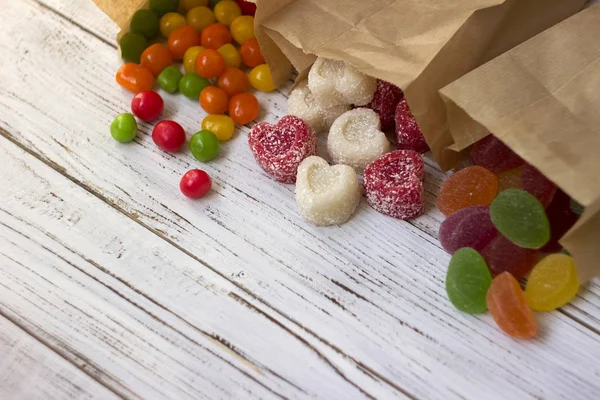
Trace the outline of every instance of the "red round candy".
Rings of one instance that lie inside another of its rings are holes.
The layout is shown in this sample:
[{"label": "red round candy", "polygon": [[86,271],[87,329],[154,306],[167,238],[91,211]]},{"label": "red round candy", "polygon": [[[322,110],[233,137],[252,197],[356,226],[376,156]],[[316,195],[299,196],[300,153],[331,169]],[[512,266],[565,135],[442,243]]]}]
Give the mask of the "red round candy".
[{"label": "red round candy", "polygon": [[541,202],[544,207],[548,207],[552,200],[557,190],[557,186],[534,167],[527,163],[523,168],[520,175],[521,181],[521,188],[536,197]]},{"label": "red round candy", "polygon": [[141,120],[148,122],[158,119],[162,113],[164,106],[163,98],[157,93],[153,91],[142,91],[133,97],[131,104],[132,113]]},{"label": "red round candy", "polygon": [[388,82],[381,80],[377,80],[377,89],[371,102],[365,107],[370,108],[378,114],[380,118],[382,131],[387,131],[393,129],[395,126],[395,115],[398,104],[404,96],[403,91],[398,87]]},{"label": "red round candy", "polygon": [[525,162],[507,146],[493,135],[489,135],[473,145],[471,151],[471,157],[474,164],[485,167],[487,169],[495,173],[507,171],[522,166]]},{"label": "red round candy", "polygon": [[256,12],[256,4],[245,0],[237,0],[237,3],[240,8],[243,15],[247,15],[254,16]]},{"label": "red round candy", "polygon": [[417,123],[407,103],[406,98],[402,98],[397,105],[395,112],[396,134],[397,149],[413,150],[419,153],[425,153],[429,148],[426,142],[424,136]]},{"label": "red round candy", "polygon": [[537,250],[521,248],[513,243],[502,235],[498,234],[480,253],[486,262],[490,271],[493,276],[497,276],[504,272],[508,272],[513,275],[515,279],[519,280],[527,275],[537,263],[541,253]]},{"label": "red round candy", "polygon": [[176,122],[168,120],[162,120],[154,128],[152,134],[153,140],[158,147],[169,152],[176,152],[182,147],[186,140],[185,130]]},{"label": "red round candy", "polygon": [[209,175],[205,171],[197,169],[194,169],[187,172],[182,178],[180,182],[180,189],[183,194],[187,197],[192,198],[198,198],[204,196],[211,189],[212,185],[212,181]]},{"label": "red round candy", "polygon": [[486,247],[498,234],[498,232],[491,220],[488,206],[472,206],[460,210],[452,214],[441,223],[438,237],[442,246],[448,253],[452,254],[461,248],[465,247],[469,247],[479,251]]}]

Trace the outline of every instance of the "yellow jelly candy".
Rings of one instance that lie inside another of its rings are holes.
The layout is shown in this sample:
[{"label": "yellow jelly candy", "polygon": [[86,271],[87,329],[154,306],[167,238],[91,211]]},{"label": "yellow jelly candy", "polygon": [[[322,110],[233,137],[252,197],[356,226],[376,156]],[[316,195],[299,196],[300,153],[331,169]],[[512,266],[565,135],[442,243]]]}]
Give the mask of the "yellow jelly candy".
[{"label": "yellow jelly candy", "polygon": [[533,269],[529,276],[525,292],[525,298],[532,309],[536,311],[551,311],[566,304],[574,298],[579,288],[579,283],[573,259],[569,256],[564,254],[552,254],[541,260]]},{"label": "yellow jelly candy", "polygon": [[195,62],[198,54],[206,49],[202,46],[194,46],[187,49],[184,54],[183,65],[186,73],[195,73]]},{"label": "yellow jelly candy", "polygon": [[219,141],[224,141],[228,140],[233,136],[235,125],[233,121],[229,116],[223,115],[209,115],[202,121],[202,129],[212,131],[215,135]]},{"label": "yellow jelly candy", "polygon": [[239,52],[236,47],[231,44],[225,44],[218,48],[218,52],[222,55],[226,66],[227,67],[239,68],[241,65],[241,57]]}]

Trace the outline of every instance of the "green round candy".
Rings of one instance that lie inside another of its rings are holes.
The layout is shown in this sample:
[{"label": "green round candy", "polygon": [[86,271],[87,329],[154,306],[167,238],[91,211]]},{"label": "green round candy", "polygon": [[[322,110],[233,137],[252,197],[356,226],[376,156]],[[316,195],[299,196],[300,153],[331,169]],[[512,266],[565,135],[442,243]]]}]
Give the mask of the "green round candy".
[{"label": "green round candy", "polygon": [[125,113],[116,117],[113,121],[110,127],[110,131],[113,138],[119,142],[123,143],[132,142],[136,136],[138,128],[137,123],[133,115],[129,113]]},{"label": "green round candy", "polygon": [[202,162],[206,162],[215,158],[218,153],[220,144],[218,139],[214,133],[208,130],[202,130],[193,135],[190,140],[189,145],[192,155],[198,160]]},{"label": "green round candy", "polygon": [[509,189],[500,193],[492,203],[490,207],[490,214],[492,222],[499,232],[516,245],[523,248],[534,249],[538,249],[544,246],[550,240],[550,225],[544,207],[536,197],[525,191],[517,189]]},{"label": "green round candy", "polygon": [[179,89],[182,94],[191,99],[198,101],[201,91],[205,88],[211,85],[209,80],[201,77],[195,73],[186,73],[181,79],[179,83]]},{"label": "green round candy", "polygon": [[179,68],[179,67],[173,65],[166,68],[158,75],[157,80],[159,87],[171,94],[175,93],[178,89],[181,78],[182,79],[183,75]]},{"label": "green round candy", "polygon": [[176,12],[179,7],[179,0],[150,0],[149,3],[150,9],[151,9],[157,12],[160,17],[167,13],[172,12]]},{"label": "green round candy", "polygon": [[492,276],[484,259],[477,251],[471,248],[461,248],[454,253],[451,259],[447,272],[445,285],[448,296],[453,305],[460,311],[471,314],[483,313],[487,310],[486,295],[492,281]]},{"label": "green round candy", "polygon": [[145,37],[139,34],[129,32],[122,37],[119,42],[122,57],[126,62],[140,63],[140,59],[141,55],[147,46],[147,41]]},{"label": "green round candy", "polygon": [[573,213],[577,214],[578,215],[582,215],[584,210],[584,206],[580,204],[580,203],[573,199],[571,199],[570,202],[570,207]]},{"label": "green round candy", "polygon": [[159,30],[159,24],[160,22],[158,14],[155,11],[147,9],[141,9],[136,12],[133,17],[130,24],[130,32],[137,33],[143,36],[147,39],[152,39],[158,34]]}]

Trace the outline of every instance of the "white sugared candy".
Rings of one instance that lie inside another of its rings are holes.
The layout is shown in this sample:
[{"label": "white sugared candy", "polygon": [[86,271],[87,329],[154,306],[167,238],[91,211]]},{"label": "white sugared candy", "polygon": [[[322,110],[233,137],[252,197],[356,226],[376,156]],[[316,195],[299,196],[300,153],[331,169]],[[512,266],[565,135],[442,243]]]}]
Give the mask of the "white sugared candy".
[{"label": "white sugared candy", "polygon": [[357,175],[353,168],[345,165],[338,165],[330,166],[325,159],[316,156],[305,158],[298,168],[296,184],[296,201],[300,214],[309,222],[318,226],[340,225],[347,221],[352,215],[360,201],[362,192]]},{"label": "white sugared candy", "polygon": [[390,144],[385,134],[380,130],[381,128],[379,117],[373,110],[365,108],[357,108],[343,114],[335,120],[331,127],[328,138],[327,146],[330,157],[335,164],[343,164],[351,166],[358,170],[363,170],[369,164],[385,153],[390,152]]},{"label": "white sugared candy", "polygon": [[361,106],[368,104],[372,99],[377,87],[377,83],[376,79],[362,73],[350,65],[342,61],[333,60],[319,57],[312,66],[308,76],[308,87],[317,101],[325,108],[340,105],[346,105],[350,104]]},{"label": "white sugared candy", "polygon": [[345,112],[351,109],[351,105],[339,105],[331,107],[323,107],[314,97],[308,86],[307,79],[299,83],[297,87],[293,89],[288,99],[288,114],[297,116],[303,120],[317,132],[321,132],[328,131],[335,119]]}]

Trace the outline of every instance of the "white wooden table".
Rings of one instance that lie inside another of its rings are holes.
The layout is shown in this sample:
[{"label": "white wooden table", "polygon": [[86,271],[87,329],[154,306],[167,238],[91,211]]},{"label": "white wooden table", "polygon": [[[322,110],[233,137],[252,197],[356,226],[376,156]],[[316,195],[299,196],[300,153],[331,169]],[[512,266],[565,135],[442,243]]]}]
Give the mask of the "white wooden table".
[{"label": "white wooden table", "polygon": [[[186,200],[178,191],[179,177],[188,169],[201,166],[187,151],[176,155],[165,154],[153,144],[146,124],[134,144],[120,145],[109,136],[108,127],[115,115],[127,111],[131,97],[113,82],[118,63],[114,41],[116,27],[88,0],[0,0],[0,399],[71,399],[306,398],[337,399],[371,398],[450,399],[600,399],[600,284],[593,280],[571,304],[556,312],[537,314],[541,334],[533,341],[515,341],[501,334],[489,315],[469,316],[456,311],[447,300],[443,285],[448,257],[435,238],[442,217],[433,204],[444,175],[429,161],[426,178],[427,214],[409,223],[387,218],[362,203],[355,217],[343,227],[315,228],[303,222],[296,211],[292,185],[281,185],[267,178],[254,161],[246,143],[247,127],[223,146],[221,158],[203,166],[214,178],[214,192],[199,201]],[[166,116],[177,120],[192,134],[204,116],[198,105],[180,96],[166,96]],[[268,122],[285,115],[285,91],[259,96]]]}]

